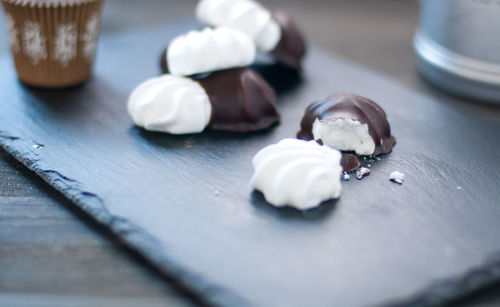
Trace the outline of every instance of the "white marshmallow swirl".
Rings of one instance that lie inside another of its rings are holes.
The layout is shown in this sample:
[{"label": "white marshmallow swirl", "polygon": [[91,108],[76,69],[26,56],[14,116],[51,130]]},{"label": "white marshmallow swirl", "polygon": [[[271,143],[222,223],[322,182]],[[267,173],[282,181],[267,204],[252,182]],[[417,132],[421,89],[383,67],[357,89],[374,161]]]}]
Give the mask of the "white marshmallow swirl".
[{"label": "white marshmallow swirl", "polygon": [[289,205],[301,210],[306,210],[317,206],[326,200],[340,197],[342,168],[340,162],[342,153],[329,147],[320,145],[314,141],[307,141],[295,139],[285,139],[276,144],[270,145],[264,148],[256,154],[252,161],[255,171],[251,181],[252,186],[263,193],[266,200],[273,205],[279,207]]},{"label": "white marshmallow swirl", "polygon": [[200,0],[196,9],[196,15],[199,20],[213,26],[225,26],[237,29],[249,35],[255,42],[258,48],[264,52],[268,52],[274,49],[277,45],[281,38],[281,28],[277,22],[273,19],[271,13],[258,2],[251,0]]},{"label": "white marshmallow swirl", "polygon": [[128,101],[128,111],[135,124],[148,130],[179,134],[197,133],[203,131],[208,124],[210,120],[212,109],[208,96],[200,84],[190,79],[184,77],[164,75],[147,80],[134,89],[130,95]]},{"label": "white marshmallow swirl", "polygon": [[184,35],[176,37],[169,45],[167,52],[167,60],[169,72],[174,75],[181,75],[186,76],[200,73],[237,67],[242,67],[250,65],[255,60],[256,50],[255,43],[243,32],[226,27],[214,28],[206,28],[200,31],[191,31]]}]

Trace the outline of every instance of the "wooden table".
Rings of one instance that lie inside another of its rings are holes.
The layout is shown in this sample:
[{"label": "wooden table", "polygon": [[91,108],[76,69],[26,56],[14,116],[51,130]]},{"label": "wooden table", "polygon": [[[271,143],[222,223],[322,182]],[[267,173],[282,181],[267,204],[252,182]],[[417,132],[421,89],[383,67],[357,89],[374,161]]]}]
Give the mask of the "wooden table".
[{"label": "wooden table", "polygon": [[[86,306],[90,305],[109,306],[180,306],[197,305],[201,303],[178,287],[170,280],[160,275],[140,257],[122,245],[104,229],[98,226],[83,213],[73,208],[66,199],[0,149],[0,306]],[[477,106],[468,101],[445,96],[426,85],[416,74],[414,54],[412,50],[411,41],[418,17],[418,2],[410,0],[321,0],[299,1],[272,0],[265,3],[272,8],[282,7],[292,12],[306,33],[309,40],[336,54],[375,71],[382,73],[412,88],[434,96],[456,108],[484,116],[485,120],[500,121],[500,109]],[[195,2],[155,0],[144,1],[124,0],[107,0],[103,22],[103,32],[121,31],[131,28],[144,27],[192,15]],[[459,302],[452,306],[495,306],[500,304],[500,284]],[[0,32],[0,55],[8,53],[5,28],[2,22]]]}]

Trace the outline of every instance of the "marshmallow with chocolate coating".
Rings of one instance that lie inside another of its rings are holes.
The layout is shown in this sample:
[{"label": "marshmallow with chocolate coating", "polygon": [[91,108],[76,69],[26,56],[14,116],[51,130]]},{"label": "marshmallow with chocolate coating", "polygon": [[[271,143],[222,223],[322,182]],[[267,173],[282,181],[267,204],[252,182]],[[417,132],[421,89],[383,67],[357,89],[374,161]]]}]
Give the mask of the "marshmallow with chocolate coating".
[{"label": "marshmallow with chocolate coating", "polygon": [[253,0],[200,0],[196,9],[196,16],[200,21],[212,26],[223,26],[237,29],[245,33],[254,40],[259,50],[273,55],[276,60],[289,66],[296,69],[301,69],[301,62],[305,54],[306,49],[304,37],[294,22],[289,14],[283,11],[277,11],[272,13],[258,2]]},{"label": "marshmallow with chocolate coating", "polygon": [[261,130],[269,127],[280,120],[280,116],[276,108],[276,99],[274,91],[258,73],[247,67],[220,71],[195,79],[179,76],[165,75],[147,80],[141,84],[131,93],[128,103],[128,111],[135,124],[149,130],[177,134],[199,133],[208,127],[209,129],[242,132]]},{"label": "marshmallow with chocolate coating", "polygon": [[303,116],[301,123],[301,129],[297,134],[297,138],[308,140],[310,139],[319,140],[324,144],[336,149],[344,151],[354,151],[360,155],[376,155],[391,152],[395,142],[395,138],[391,134],[390,126],[387,120],[386,114],[380,106],[371,100],[352,93],[341,93],[331,95],[316,101],[308,106]]}]

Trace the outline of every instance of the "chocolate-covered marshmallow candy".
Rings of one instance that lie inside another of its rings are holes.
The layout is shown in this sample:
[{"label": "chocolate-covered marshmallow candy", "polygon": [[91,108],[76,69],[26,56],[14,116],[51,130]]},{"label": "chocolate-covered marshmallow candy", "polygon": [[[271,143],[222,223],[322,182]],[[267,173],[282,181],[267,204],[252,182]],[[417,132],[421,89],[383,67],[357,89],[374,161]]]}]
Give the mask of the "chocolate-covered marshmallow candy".
[{"label": "chocolate-covered marshmallow candy", "polygon": [[336,149],[347,151],[354,151],[360,155],[375,155],[391,152],[396,140],[391,134],[390,126],[387,120],[386,114],[380,106],[371,100],[352,93],[342,93],[340,94],[334,94],[314,102],[308,106],[303,116],[301,123],[301,129],[297,134],[297,138],[308,140],[310,139],[319,140],[324,144]]},{"label": "chocolate-covered marshmallow candy", "polygon": [[258,73],[248,68],[237,68],[215,72],[202,79],[192,79],[180,76],[165,75],[147,80],[134,89],[128,99],[128,111],[135,124],[148,130],[166,132],[172,134],[180,134],[199,133],[207,127],[210,129],[243,132],[261,130],[269,127],[279,121],[280,117],[276,109],[276,99],[274,91]]},{"label": "chocolate-covered marshmallow candy", "polygon": [[255,0],[200,0],[196,9],[196,16],[200,21],[212,26],[223,26],[237,29],[245,33],[253,39],[258,49],[274,56],[276,60],[296,69],[301,69],[301,63],[306,51],[305,41],[303,36],[293,21],[290,15],[283,11],[279,11],[272,13]]}]

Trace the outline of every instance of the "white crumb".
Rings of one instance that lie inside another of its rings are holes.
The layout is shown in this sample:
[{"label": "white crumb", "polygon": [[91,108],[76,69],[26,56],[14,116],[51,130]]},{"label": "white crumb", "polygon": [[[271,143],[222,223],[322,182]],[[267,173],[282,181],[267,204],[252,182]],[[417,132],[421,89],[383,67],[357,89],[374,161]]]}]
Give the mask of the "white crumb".
[{"label": "white crumb", "polygon": [[404,182],[405,174],[402,173],[398,171],[394,171],[390,174],[389,179],[389,180],[396,183],[401,184]]},{"label": "white crumb", "polygon": [[349,181],[350,179],[350,175],[345,172],[343,174],[343,180],[345,181]]}]

